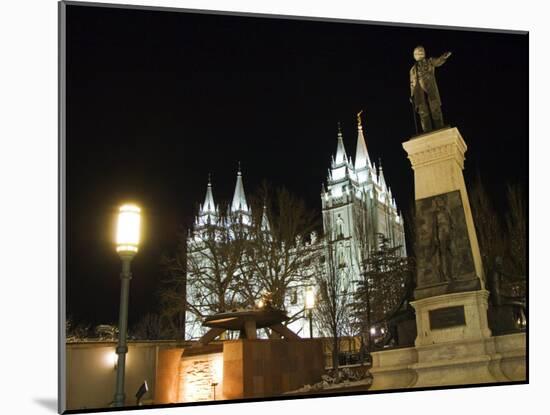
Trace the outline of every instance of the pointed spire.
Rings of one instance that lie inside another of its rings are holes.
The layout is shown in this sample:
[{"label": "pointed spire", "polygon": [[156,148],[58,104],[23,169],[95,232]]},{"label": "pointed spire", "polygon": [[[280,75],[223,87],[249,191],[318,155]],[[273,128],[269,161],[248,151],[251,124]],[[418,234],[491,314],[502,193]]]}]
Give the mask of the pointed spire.
[{"label": "pointed spire", "polygon": [[366,167],[370,167],[371,164],[366,144],[362,127],[361,116],[363,109],[357,115],[358,134],[356,151],[355,162],[354,166],[356,170]]},{"label": "pointed spire", "polygon": [[269,219],[268,221],[267,211],[267,207],[264,203],[263,208],[263,210],[261,222],[261,230],[266,232],[270,230]]},{"label": "pointed spire", "polygon": [[202,206],[201,213],[213,213],[217,210],[216,209],[214,202],[212,190],[211,177],[210,172],[208,175],[208,180],[207,189],[206,193],[205,200]]},{"label": "pointed spire", "polygon": [[207,188],[204,203],[199,207],[199,211],[198,215],[196,219],[196,225],[201,226],[209,224],[216,224],[218,221],[218,210],[215,205],[213,196],[211,180],[210,174],[209,173]]},{"label": "pointed spire", "polygon": [[245,196],[240,163],[239,161],[238,170],[236,184],[233,198],[231,206],[231,212],[242,211],[248,211],[248,207]]},{"label": "pointed spire", "polygon": [[339,121],[338,124],[338,137],[336,155],[334,160],[334,164],[337,165],[344,163],[347,161],[347,157],[343,141],[343,137]]},{"label": "pointed spire", "polygon": [[378,178],[379,184],[384,190],[386,188],[386,184],[383,171],[382,163],[380,157],[379,159],[379,174]]},{"label": "pointed spire", "polygon": [[402,213],[401,211],[397,211],[397,216],[396,221],[402,225],[403,225],[403,218]]}]

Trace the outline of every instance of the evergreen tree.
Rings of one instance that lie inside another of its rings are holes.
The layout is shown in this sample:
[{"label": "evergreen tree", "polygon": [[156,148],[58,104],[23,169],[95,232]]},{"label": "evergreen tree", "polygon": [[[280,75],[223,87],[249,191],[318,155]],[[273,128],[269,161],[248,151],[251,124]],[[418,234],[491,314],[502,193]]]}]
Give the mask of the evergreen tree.
[{"label": "evergreen tree", "polygon": [[401,246],[391,246],[389,240],[384,235],[379,234],[379,245],[378,249],[371,251],[365,258],[362,265],[363,271],[360,279],[356,281],[356,289],[352,306],[352,313],[358,332],[362,333],[362,339],[366,345],[367,351],[373,351],[373,339],[371,331],[377,326],[384,325],[404,304],[410,295],[413,279],[412,259],[401,256]]}]

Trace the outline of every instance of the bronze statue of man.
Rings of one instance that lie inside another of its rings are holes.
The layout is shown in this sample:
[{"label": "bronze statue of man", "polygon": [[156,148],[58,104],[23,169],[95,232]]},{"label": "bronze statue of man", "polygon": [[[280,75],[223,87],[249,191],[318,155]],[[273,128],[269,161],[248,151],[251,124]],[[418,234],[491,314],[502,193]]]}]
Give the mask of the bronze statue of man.
[{"label": "bronze statue of man", "polygon": [[452,52],[447,52],[437,58],[425,58],[425,49],[421,46],[417,46],[414,50],[413,55],[416,62],[410,70],[410,85],[411,93],[410,100],[414,105],[415,111],[419,114],[423,131],[426,132],[439,129],[443,127],[443,118],[441,110],[441,101],[435,77],[435,68],[441,66],[450,56]]}]

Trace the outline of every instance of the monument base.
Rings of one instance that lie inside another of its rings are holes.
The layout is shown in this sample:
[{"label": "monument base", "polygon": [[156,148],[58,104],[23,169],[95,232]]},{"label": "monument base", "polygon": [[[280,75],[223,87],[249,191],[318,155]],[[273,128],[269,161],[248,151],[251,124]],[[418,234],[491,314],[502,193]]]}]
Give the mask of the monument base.
[{"label": "monument base", "polygon": [[429,346],[417,347],[418,357],[418,362],[410,367],[418,374],[413,387],[461,385],[510,381],[500,368],[502,357],[496,350],[493,339],[480,339],[468,341],[456,341],[451,344],[436,344]]},{"label": "monument base", "polygon": [[418,333],[415,342],[418,355],[417,362],[411,367],[417,374],[414,387],[502,382],[508,380],[500,368],[501,355],[497,352],[488,323],[488,300],[489,292],[485,290],[466,291],[421,299],[411,303],[416,312]]},{"label": "monument base", "polygon": [[453,386],[505,382],[526,382],[526,336],[524,332],[506,335],[467,341],[461,340],[416,347],[390,350],[372,353],[373,359],[373,366],[370,371],[373,376],[373,383],[369,390],[386,390],[412,388]]},{"label": "monument base", "polygon": [[489,293],[483,289],[475,291],[455,293],[421,299],[411,303],[416,312],[416,320],[418,331],[414,348],[397,349],[373,353],[373,366],[371,370],[373,381],[372,390],[430,387],[520,381],[526,380],[526,357],[525,333],[521,333],[492,337],[488,324],[487,314]]},{"label": "monument base", "polygon": [[418,347],[456,341],[464,341],[481,339],[491,337],[491,332],[489,328],[487,314],[489,293],[485,290],[476,290],[478,291],[461,292],[425,298],[410,303],[415,310],[417,327],[417,337],[414,344]]}]

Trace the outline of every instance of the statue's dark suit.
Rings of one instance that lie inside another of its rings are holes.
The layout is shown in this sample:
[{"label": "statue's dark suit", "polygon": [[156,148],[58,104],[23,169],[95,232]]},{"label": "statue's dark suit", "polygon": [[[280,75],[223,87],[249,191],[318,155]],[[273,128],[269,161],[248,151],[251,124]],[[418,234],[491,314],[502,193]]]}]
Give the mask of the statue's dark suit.
[{"label": "statue's dark suit", "polygon": [[416,110],[420,116],[423,131],[428,132],[434,129],[438,129],[443,127],[443,118],[441,110],[441,101],[435,77],[435,68],[441,66],[447,59],[443,56],[436,58],[423,59],[415,63],[410,70],[410,79],[411,95]]}]

